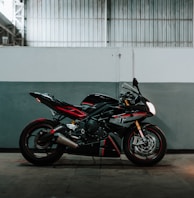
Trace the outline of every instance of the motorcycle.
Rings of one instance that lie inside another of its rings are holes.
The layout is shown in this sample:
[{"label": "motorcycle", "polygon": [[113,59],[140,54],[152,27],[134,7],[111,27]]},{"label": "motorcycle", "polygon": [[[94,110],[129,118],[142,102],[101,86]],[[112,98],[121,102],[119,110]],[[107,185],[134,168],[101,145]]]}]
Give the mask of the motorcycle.
[{"label": "motorcycle", "polygon": [[142,96],[139,87],[137,79],[134,78],[132,86],[128,83],[123,83],[122,87],[124,92],[120,94],[119,100],[103,94],[90,94],[82,101],[80,105],[73,105],[59,100],[47,93],[31,92],[30,93],[37,101],[49,107],[53,115],[53,119],[40,118],[28,124],[23,130],[20,136],[19,145],[21,153],[26,160],[35,165],[47,165],[52,164],[61,158],[64,153],[81,155],[105,157],[120,157],[122,151],[130,161],[139,166],[152,166],[162,160],[166,152],[167,145],[165,135],[159,127],[143,121],[147,118],[155,115],[156,111],[154,106],[149,100]]}]

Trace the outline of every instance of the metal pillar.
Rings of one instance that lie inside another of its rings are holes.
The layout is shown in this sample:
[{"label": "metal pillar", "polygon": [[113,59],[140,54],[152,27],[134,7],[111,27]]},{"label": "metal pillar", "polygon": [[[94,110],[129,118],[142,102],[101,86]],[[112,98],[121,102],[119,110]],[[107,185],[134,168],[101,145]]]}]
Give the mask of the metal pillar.
[{"label": "metal pillar", "polygon": [[20,36],[16,38],[16,43],[20,43],[18,44],[22,46],[24,45],[24,0],[14,0],[14,17],[13,22],[18,31],[17,33],[16,31],[16,35],[20,34],[18,35]]}]

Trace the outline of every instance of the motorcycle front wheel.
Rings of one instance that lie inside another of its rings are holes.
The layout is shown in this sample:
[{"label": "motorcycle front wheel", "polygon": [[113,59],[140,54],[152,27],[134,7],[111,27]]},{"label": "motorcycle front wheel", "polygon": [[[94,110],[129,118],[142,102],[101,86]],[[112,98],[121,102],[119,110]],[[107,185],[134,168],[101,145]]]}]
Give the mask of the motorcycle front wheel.
[{"label": "motorcycle front wheel", "polygon": [[60,159],[60,158],[63,154],[65,148],[61,145],[57,144],[52,136],[50,137],[49,135],[49,131],[55,127],[56,127],[56,125],[53,121],[45,119],[41,119],[32,122],[25,127],[22,132],[20,136],[19,144],[20,150],[25,159],[31,163],[35,165],[41,166],[42,165],[49,165],[55,162]]},{"label": "motorcycle front wheel", "polygon": [[161,161],[164,156],[166,152],[167,144],[166,139],[163,133],[159,128],[154,125],[150,124],[145,124],[141,126],[143,131],[146,141],[143,141],[137,129],[134,129],[130,132],[125,135],[123,142],[123,149],[125,154],[130,161],[137,165],[142,166],[150,166],[154,165],[160,161]]}]

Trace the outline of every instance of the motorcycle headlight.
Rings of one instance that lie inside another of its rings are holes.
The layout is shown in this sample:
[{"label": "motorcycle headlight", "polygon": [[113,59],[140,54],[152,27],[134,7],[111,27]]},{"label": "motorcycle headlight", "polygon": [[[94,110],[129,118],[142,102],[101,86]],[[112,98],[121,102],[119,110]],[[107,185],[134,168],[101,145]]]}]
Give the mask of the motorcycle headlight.
[{"label": "motorcycle headlight", "polygon": [[146,102],[146,103],[148,107],[150,112],[154,115],[156,114],[156,110],[154,106],[151,102]]}]

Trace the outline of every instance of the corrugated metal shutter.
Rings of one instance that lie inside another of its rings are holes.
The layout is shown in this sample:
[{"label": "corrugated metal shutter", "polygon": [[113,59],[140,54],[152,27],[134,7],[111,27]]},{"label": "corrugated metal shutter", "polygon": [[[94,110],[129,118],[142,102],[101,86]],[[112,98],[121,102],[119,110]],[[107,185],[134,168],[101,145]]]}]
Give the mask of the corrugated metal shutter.
[{"label": "corrugated metal shutter", "polygon": [[109,37],[110,39],[110,46],[145,47],[191,47],[193,44],[193,0],[121,0],[111,0],[111,10],[110,23],[111,29]]},{"label": "corrugated metal shutter", "polygon": [[105,0],[27,0],[27,21],[26,25],[27,29],[27,45],[32,46],[50,46],[73,47],[94,47],[103,46],[105,41],[105,36],[104,32],[105,24],[104,16],[105,10]]},{"label": "corrugated metal shutter", "polygon": [[68,47],[102,47],[106,46],[113,47],[193,47],[193,0],[27,0],[26,20],[26,35],[27,45],[31,46]]}]

